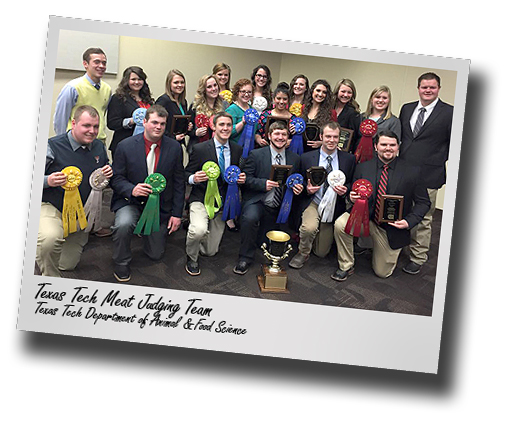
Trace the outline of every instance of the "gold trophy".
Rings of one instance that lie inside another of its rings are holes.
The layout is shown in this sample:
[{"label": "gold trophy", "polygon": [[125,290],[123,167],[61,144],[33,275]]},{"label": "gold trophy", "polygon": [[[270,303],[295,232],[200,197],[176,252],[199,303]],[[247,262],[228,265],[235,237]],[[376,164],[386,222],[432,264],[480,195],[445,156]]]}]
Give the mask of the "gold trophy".
[{"label": "gold trophy", "polygon": [[283,260],[287,258],[292,248],[290,244],[288,244],[290,237],[287,233],[280,231],[269,231],[266,235],[269,240],[268,247],[266,243],[263,243],[261,247],[266,258],[271,261],[271,265],[263,264],[262,267],[262,275],[257,276],[258,282],[261,292],[268,293],[289,293],[287,286],[288,277],[286,273],[279,264]]}]

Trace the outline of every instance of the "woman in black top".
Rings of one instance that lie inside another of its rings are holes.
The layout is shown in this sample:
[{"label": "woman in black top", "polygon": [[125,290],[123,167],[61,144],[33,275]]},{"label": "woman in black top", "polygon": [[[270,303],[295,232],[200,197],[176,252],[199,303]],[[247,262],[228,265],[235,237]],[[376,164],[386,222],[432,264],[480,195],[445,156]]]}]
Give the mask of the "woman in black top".
[{"label": "woman in black top", "polygon": [[125,69],[121,80],[115,93],[112,97],[108,106],[107,119],[107,127],[114,132],[110,148],[113,157],[117,145],[122,140],[133,135],[135,124],[132,116],[134,111],[139,108],[144,108],[148,109],[154,102],[148,85],[146,81],[147,77],[142,68],[136,66],[132,66]]},{"label": "woman in black top", "polygon": [[359,129],[360,123],[360,107],[356,100],[357,92],[353,81],[349,79],[341,79],[336,85],[333,92],[333,103],[334,107],[333,112],[333,117],[341,127],[353,130],[352,142],[350,146],[350,152],[354,152],[361,137]]}]

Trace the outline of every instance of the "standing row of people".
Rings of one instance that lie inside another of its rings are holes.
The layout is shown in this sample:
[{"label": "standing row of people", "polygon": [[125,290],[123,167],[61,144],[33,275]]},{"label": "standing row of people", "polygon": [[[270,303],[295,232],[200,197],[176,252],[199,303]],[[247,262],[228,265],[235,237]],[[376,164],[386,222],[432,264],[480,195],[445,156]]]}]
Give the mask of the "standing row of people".
[{"label": "standing row of people", "polygon": [[[398,164],[395,179],[411,180],[409,192],[405,196],[405,214],[415,214],[413,218],[400,223],[381,226],[389,236],[395,230],[419,229],[413,233],[410,264],[403,270],[416,274],[426,260],[434,206],[428,209],[428,196],[436,200],[436,190],[445,183],[445,162],[448,156],[453,107],[439,100],[440,78],[434,73],[423,74],[418,81],[419,101],[404,106],[399,120],[390,112],[390,90],[383,85],[372,92],[365,114],[359,114],[354,84],[349,80],[340,80],[333,92],[326,80],[318,80],[308,88],[307,77],[297,75],[291,85],[281,84],[272,92],[270,70],[264,66],[256,67],[250,80],[241,78],[233,87],[233,103],[225,109],[225,100],[218,95],[223,89],[228,91],[231,69],[219,66],[216,71],[221,77],[212,74],[201,78],[193,104],[186,112],[185,79],[181,72],[171,70],[166,81],[166,93],[155,102],[151,99],[143,69],[135,67],[127,68],[118,90],[110,101],[106,84],[100,81],[106,68],[106,55],[99,49],[89,49],[83,56],[86,75],[69,83],[58,97],[54,128],[63,128],[64,117],[63,106],[70,114],[64,135],[73,151],[75,142],[87,151],[92,146],[88,139],[95,134],[95,114],[98,119],[96,136],[100,141],[108,103],[119,110],[129,103],[131,107],[148,107],[142,132],[136,136],[127,135],[134,125],[132,116],[108,112],[108,124],[123,126],[116,130],[112,174],[107,170],[114,193],[112,208],[116,214],[113,228],[115,248],[115,275],[120,282],[130,279],[130,260],[129,239],[151,190],[144,181],[150,173],[146,160],[155,147],[156,170],[165,176],[168,185],[161,198],[161,229],[145,239],[146,254],[153,259],[161,258],[164,252],[165,237],[156,237],[155,233],[167,234],[178,230],[184,204],[185,182],[192,186],[190,201],[201,198],[206,179],[200,172],[203,160],[208,159],[218,163],[221,154],[229,165],[238,165],[240,148],[236,143],[244,125],[243,112],[255,96],[272,96],[262,117],[291,118],[289,108],[293,102],[301,104],[301,115],[307,122],[320,124],[320,135],[313,152],[306,153],[301,157],[286,149],[293,130],[279,120],[273,123],[266,135],[264,125],[258,125],[257,138],[260,148],[250,153],[238,181],[242,187],[241,244],[238,262],[234,269],[235,273],[244,274],[251,264],[260,233],[256,229],[274,227],[278,203],[276,185],[268,179],[267,171],[273,163],[287,164],[302,173],[309,164],[326,165],[336,166],[345,172],[348,180],[336,192],[340,207],[335,213],[334,236],[341,227],[336,220],[346,214],[347,198],[354,204],[356,193],[351,191],[352,178],[366,176],[371,166],[362,164],[354,171],[355,162],[352,155],[338,150],[339,125],[357,131],[361,118],[377,119],[381,133],[374,142],[375,158],[369,162]],[[305,183],[293,187],[294,194],[307,196],[300,226],[301,246],[292,266],[301,267],[309,256],[310,248],[320,231],[325,241],[315,252],[322,254],[330,247],[332,225],[325,231],[314,209],[324,190]],[[218,238],[209,246],[203,242],[204,235],[210,235],[210,222],[205,227],[203,211],[198,207],[191,212],[186,248],[188,255],[186,269],[190,275],[199,274],[196,246],[203,255],[213,255],[218,246]],[[215,121],[205,127],[197,127],[192,119],[189,124],[191,153],[188,168],[184,171],[181,146],[185,135],[167,134],[170,114],[184,114],[191,111],[213,116]],[[65,239],[59,237],[44,246],[38,242],[38,262],[44,275],[48,269],[44,264],[42,252],[53,244],[53,269],[63,269],[55,259],[63,250]],[[77,131],[83,118],[93,121],[85,139]],[[63,179],[56,179],[47,167],[46,181],[60,188]],[[353,270],[340,262],[338,280],[345,278]],[[370,174],[376,193],[380,176],[377,172]],[[429,189],[425,197],[417,186],[420,181]],[[93,106],[92,110],[76,112],[82,105]],[[224,228],[219,221],[216,234]],[[223,182],[220,192],[222,197],[226,186]],[[199,138],[209,140],[200,144]],[[128,137],[124,142],[122,133]]]}]

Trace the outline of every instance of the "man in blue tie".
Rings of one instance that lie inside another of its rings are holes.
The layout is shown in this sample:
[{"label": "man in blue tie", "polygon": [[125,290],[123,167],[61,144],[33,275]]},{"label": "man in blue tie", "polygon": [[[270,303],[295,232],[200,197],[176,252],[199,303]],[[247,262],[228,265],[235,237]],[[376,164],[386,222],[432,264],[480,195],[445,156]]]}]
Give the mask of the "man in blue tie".
[{"label": "man in blue tie", "polygon": [[[226,223],[222,219],[222,211],[217,212],[213,218],[209,218],[204,202],[209,178],[202,168],[206,162],[211,161],[218,164],[222,174],[216,179],[223,206],[226,198],[227,184],[224,179],[224,172],[229,166],[234,165],[238,166],[242,153],[242,147],[236,143],[229,140],[233,126],[233,117],[227,113],[221,112],[214,116],[213,123],[214,137],[206,142],[196,144],[193,149],[185,173],[187,182],[192,188],[189,199],[189,225],[186,240],[186,251],[187,255],[186,270],[189,275],[196,276],[201,273],[198,260],[199,255],[214,256],[218,251]],[[245,181],[245,173],[240,173],[237,183],[242,185]]]}]

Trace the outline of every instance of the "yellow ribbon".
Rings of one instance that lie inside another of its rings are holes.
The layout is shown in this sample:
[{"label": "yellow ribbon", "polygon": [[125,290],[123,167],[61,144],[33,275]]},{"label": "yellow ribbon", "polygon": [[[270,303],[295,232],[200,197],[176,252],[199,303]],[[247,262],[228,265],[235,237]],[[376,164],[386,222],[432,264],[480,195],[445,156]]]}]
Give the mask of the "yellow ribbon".
[{"label": "yellow ribbon", "polygon": [[298,103],[294,103],[289,109],[289,112],[298,117],[300,117],[302,114],[302,104]]},{"label": "yellow ribbon", "polygon": [[78,188],[82,181],[83,175],[80,169],[74,166],[70,166],[63,169],[62,171],[67,177],[67,181],[62,187],[65,191],[64,196],[62,214],[63,230],[65,239],[69,234],[77,231],[77,220],[79,223],[80,229],[85,229],[87,226],[87,220],[83,205]]},{"label": "yellow ribbon", "polygon": [[229,103],[231,103],[232,102],[233,94],[230,90],[224,90],[219,93],[220,97],[225,100]]}]

